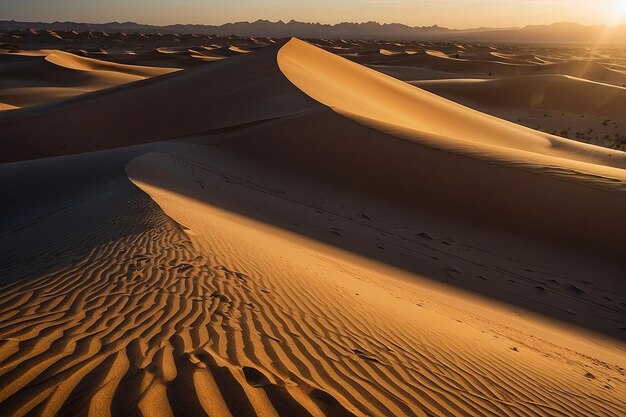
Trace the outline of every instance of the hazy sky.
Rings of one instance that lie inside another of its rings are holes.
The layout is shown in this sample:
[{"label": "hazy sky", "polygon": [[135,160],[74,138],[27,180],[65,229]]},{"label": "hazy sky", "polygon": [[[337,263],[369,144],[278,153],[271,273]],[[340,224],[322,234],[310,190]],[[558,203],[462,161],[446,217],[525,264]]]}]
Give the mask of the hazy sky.
[{"label": "hazy sky", "polygon": [[586,24],[609,24],[626,23],[626,0],[491,0],[487,1],[459,0],[445,1],[435,0],[227,0],[0,0],[0,19],[47,21],[68,20],[87,22],[130,21],[155,24],[188,23],[218,24],[235,21],[265,19],[286,21],[292,19],[309,22],[336,23],[342,21],[362,22],[372,20],[380,22],[397,22],[412,25],[437,25],[455,28],[463,28],[484,26],[497,27],[520,26],[528,24],[544,24],[562,21],[571,21]]}]

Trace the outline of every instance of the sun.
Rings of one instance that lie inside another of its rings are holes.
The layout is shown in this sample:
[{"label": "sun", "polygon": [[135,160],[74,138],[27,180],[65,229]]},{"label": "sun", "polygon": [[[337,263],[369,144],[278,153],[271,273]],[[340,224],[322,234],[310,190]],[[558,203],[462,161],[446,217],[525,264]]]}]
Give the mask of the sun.
[{"label": "sun", "polygon": [[604,3],[604,12],[606,16],[606,23],[610,26],[618,25],[626,23],[626,0],[610,0]]},{"label": "sun", "polygon": [[625,16],[626,14],[626,0],[613,0],[613,4],[612,8],[613,12],[617,15],[614,17],[618,17],[620,18]]}]

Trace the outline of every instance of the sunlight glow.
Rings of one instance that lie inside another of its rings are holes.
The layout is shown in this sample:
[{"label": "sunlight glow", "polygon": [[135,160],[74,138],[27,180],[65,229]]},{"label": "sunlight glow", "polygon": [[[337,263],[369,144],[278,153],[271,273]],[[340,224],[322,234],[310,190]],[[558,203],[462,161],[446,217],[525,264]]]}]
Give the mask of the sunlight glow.
[{"label": "sunlight glow", "polygon": [[626,0],[614,0],[611,8],[612,12],[612,19],[614,22],[618,22],[623,20],[626,16]]}]

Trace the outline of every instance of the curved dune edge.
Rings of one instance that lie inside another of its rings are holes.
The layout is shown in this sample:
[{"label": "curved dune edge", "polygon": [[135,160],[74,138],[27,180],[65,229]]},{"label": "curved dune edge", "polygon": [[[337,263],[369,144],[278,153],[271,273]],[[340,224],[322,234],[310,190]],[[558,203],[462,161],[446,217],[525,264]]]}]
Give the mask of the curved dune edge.
[{"label": "curved dune edge", "polygon": [[[275,46],[190,70],[176,72],[83,95],[73,99],[38,107],[24,108],[11,113],[17,113],[8,117],[4,115],[0,118],[0,160],[4,162],[48,157],[173,139],[298,112],[318,104],[302,93],[277,70]],[[71,75],[89,76],[93,72],[74,70]],[[67,128],[67,120],[72,120],[71,129]]]},{"label": "curved dune edge", "polygon": [[[323,158],[325,153],[341,159],[348,169],[337,167],[332,156],[326,164],[306,174],[315,176],[328,166],[339,179],[367,193],[390,197],[397,203],[429,210],[495,228],[617,259],[622,257],[616,250],[624,245],[624,222],[620,213],[626,203],[626,153],[576,142],[529,129],[473,110],[329,53],[294,38],[277,52],[279,70],[301,91],[341,115],[375,131],[385,133],[373,142],[367,140],[369,133],[361,131],[356,137],[350,129],[332,144],[324,136],[309,147],[311,153],[321,146],[328,148],[317,156]],[[418,146],[405,146],[401,154],[390,152],[395,138],[403,139]],[[337,155],[333,148],[348,141],[352,144],[345,155]],[[286,165],[292,158],[273,158],[272,163]],[[611,215],[590,219],[595,213],[611,211]],[[332,137],[338,136],[334,130],[321,135]],[[304,171],[296,163],[288,169]],[[376,154],[385,155],[385,164],[377,158]],[[433,154],[419,144],[440,152]],[[264,152],[248,143],[258,154]],[[385,184],[376,188],[366,183]],[[284,142],[281,149],[288,149],[289,143]],[[572,193],[568,197],[564,191],[567,187]]]},{"label": "curved dune edge", "polygon": [[479,79],[433,80],[408,81],[413,85],[452,99],[457,102],[457,98],[461,98],[466,101],[481,104],[485,107],[502,108],[518,108],[520,112],[530,109],[553,110],[588,115],[594,115],[605,118],[625,118],[624,113],[621,109],[626,108],[626,88],[601,83],[565,75],[546,75],[542,74],[489,80]]},{"label": "curved dune edge", "polygon": [[[399,143],[410,159],[426,150],[407,141],[474,150],[480,156],[528,158],[562,158],[519,149],[509,155],[503,146],[444,136],[430,131],[416,135],[413,128],[335,108],[361,125],[312,102],[277,71],[274,50],[210,71],[148,83],[153,93],[142,96],[145,85],[95,97],[53,114],[48,121],[63,124],[67,118],[84,120],[75,137],[94,129],[104,109],[129,117],[111,125],[120,127],[133,118],[116,97],[147,107],[166,97],[172,101],[145,118],[202,124],[204,128],[223,126],[225,103],[233,103],[240,113],[231,118],[234,128],[207,135],[224,140],[222,147],[178,141],[3,165],[0,182],[19,185],[13,195],[31,217],[0,234],[0,242],[12,249],[0,258],[0,399],[0,415],[175,416],[288,416],[573,415],[590,416],[619,415],[626,393],[624,343],[542,320],[529,313],[472,296],[447,285],[430,285],[427,276],[452,283],[468,279],[480,286],[497,281],[507,290],[524,287],[537,297],[580,298],[578,305],[601,318],[618,316],[622,294],[600,279],[613,270],[600,261],[585,275],[551,252],[535,257],[526,253],[547,248],[526,247],[521,258],[454,237],[414,210],[400,217],[391,204],[348,193],[332,184],[312,185],[293,172],[267,171],[235,153],[237,139],[249,140],[280,159],[303,165],[307,150],[322,144],[314,155],[315,170],[351,159],[327,158],[334,149],[358,154],[360,134],[369,132],[374,156]],[[425,274],[406,274],[303,236],[306,228],[340,241],[363,242],[376,251],[416,259],[425,266]],[[345,170],[366,179],[363,171],[403,174],[391,158],[383,164],[356,165]],[[243,207],[258,216],[276,216],[295,227],[295,233],[238,212]],[[153,139],[154,131],[116,132],[116,146],[127,146],[140,136]],[[54,129],[40,130],[42,137],[71,134]],[[232,97],[231,90],[244,79],[251,84]],[[599,275],[600,289],[579,279]],[[362,125],[392,132],[408,141],[398,140]],[[207,98],[198,83],[215,89]],[[76,107],[85,109],[86,119],[77,118]],[[435,168],[446,158],[432,158]],[[428,175],[408,177],[429,181]]]},{"label": "curved dune edge", "polygon": [[[338,211],[338,204],[369,212],[368,206],[341,193],[342,200],[319,198],[320,191],[296,184],[282,190],[293,178],[261,176],[242,161],[225,152],[213,154],[202,145],[180,144],[139,156],[126,164],[126,173],[118,166],[125,150],[14,164],[13,175],[20,178],[31,176],[29,166],[52,178],[37,184],[80,199],[43,221],[34,221],[8,233],[19,239],[23,231],[44,236],[38,247],[12,249],[0,264],[2,276],[21,278],[0,283],[0,415],[55,415],[228,416],[291,416],[560,415],[618,415],[625,392],[623,344],[586,336],[498,306],[447,287],[430,286],[418,276],[411,276],[412,285],[394,280],[403,274],[393,270],[205,202],[201,198],[233,198],[244,205],[290,219],[314,219],[317,228],[329,217],[333,227],[361,229],[375,239],[381,229],[368,227],[369,222],[388,228],[387,218],[353,221]],[[428,240],[412,237],[419,257],[446,256],[456,265],[459,250],[477,249],[451,240],[451,247],[440,244],[436,233]],[[99,164],[106,168],[99,184],[68,191],[69,185]],[[548,274],[554,270],[533,264],[533,268]],[[507,266],[519,275],[517,260]],[[447,273],[462,274],[459,267]]]},{"label": "curved dune edge", "polygon": [[470,109],[327,52],[294,38],[279,50],[277,57],[279,67],[285,76],[302,91],[314,99],[344,114],[353,115],[361,120],[371,120],[371,127],[379,127],[377,123],[395,126],[406,131],[414,131],[413,137],[418,142],[422,133],[448,138],[450,143],[462,144],[470,142],[475,146],[500,147],[500,154],[516,157],[516,151],[529,152],[541,155],[560,158],[564,164],[574,161],[597,165],[600,171],[607,167],[626,168],[626,153],[583,144],[532,130]]},{"label": "curved dune edge", "polygon": [[[242,182],[200,156],[156,154],[147,154],[134,159],[126,167],[129,178],[152,198],[166,214],[181,225],[205,266],[226,272],[231,281],[219,286],[226,307],[232,313],[221,320],[238,330],[237,335],[220,342],[212,340],[209,352],[236,372],[254,373],[260,380],[287,387],[292,398],[314,416],[320,404],[341,404],[341,409],[320,409],[324,415],[400,415],[446,414],[485,415],[492,413],[500,415],[550,414],[554,411],[575,414],[600,414],[613,411],[615,390],[587,405],[576,396],[550,394],[551,387],[568,385],[569,393],[585,391],[586,376],[576,375],[576,366],[570,368],[539,353],[543,348],[560,350],[565,346],[618,363],[622,362],[621,348],[602,343],[586,345],[585,338],[564,328],[550,326],[538,319],[514,314],[494,304],[446,287],[439,287],[410,274],[411,285],[390,279],[403,276],[400,271],[374,263],[202,201],[208,190],[221,189],[224,176],[232,178],[226,194],[239,188],[240,196],[259,210],[266,210],[277,202],[271,194],[251,186],[252,176]],[[523,340],[522,334],[533,334],[537,343],[529,355],[509,346],[511,338]],[[279,202],[272,210],[290,215],[289,203]],[[486,328],[497,329],[498,338],[489,337]]]},{"label": "curved dune edge", "polygon": [[78,55],[65,51],[54,49],[42,49],[40,50],[30,50],[12,54],[15,57],[41,57],[46,61],[59,67],[81,71],[92,71],[96,72],[101,71],[115,72],[145,78],[166,74],[171,72],[180,71],[180,68],[155,67],[139,65],[117,63]]},{"label": "curved dune edge", "polygon": [[0,111],[4,111],[17,109],[20,107],[5,103],[0,103]]},{"label": "curved dune edge", "polygon": [[58,102],[64,99],[82,95],[88,93],[138,81],[178,71],[176,68],[157,68],[114,63],[80,56],[57,50],[38,50],[12,54],[9,58],[15,60],[16,65],[0,66],[0,76],[3,82],[3,87],[0,92],[0,101],[22,108],[40,104]]},{"label": "curved dune edge", "polygon": [[[623,71],[612,69],[599,63],[586,60],[580,60],[544,59],[538,58],[536,63],[522,60],[493,60],[494,56],[490,53],[479,52],[475,54],[471,53],[466,56],[462,54],[457,58],[453,58],[444,52],[432,51],[420,51],[414,55],[404,54],[395,55],[385,60],[378,59],[375,63],[385,62],[390,65],[411,67],[412,66],[424,66],[434,70],[484,77],[490,73],[498,77],[523,76],[538,74],[560,74],[583,78],[599,82],[622,86],[626,81],[626,77]],[[372,60],[369,59],[358,59],[362,64]]]},{"label": "curved dune edge", "polygon": [[71,69],[85,71],[108,71],[115,72],[147,78],[161,75],[181,70],[177,68],[171,68],[153,67],[134,65],[122,64],[85,57],[81,57],[70,53],[57,50],[51,51],[42,51],[46,56],[46,60],[60,66]]},{"label": "curved dune edge", "polygon": [[538,130],[596,145],[624,150],[622,144],[626,144],[626,138],[620,129],[626,125],[626,88],[565,75],[540,74],[508,78],[488,79],[468,79],[406,80],[410,84],[466,106],[506,120]]}]

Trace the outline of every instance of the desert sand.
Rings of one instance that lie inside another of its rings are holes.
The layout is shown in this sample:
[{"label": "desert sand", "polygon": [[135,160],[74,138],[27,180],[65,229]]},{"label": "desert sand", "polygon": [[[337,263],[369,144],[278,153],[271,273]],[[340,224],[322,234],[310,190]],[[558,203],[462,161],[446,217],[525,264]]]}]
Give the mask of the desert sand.
[{"label": "desert sand", "polygon": [[621,416],[626,398],[626,189],[625,116],[626,57],[618,51],[441,43],[259,39],[240,37],[188,37],[171,43],[156,35],[103,34],[49,33],[44,43],[40,31],[0,54],[0,248],[0,416],[459,416],[472,415]]}]

